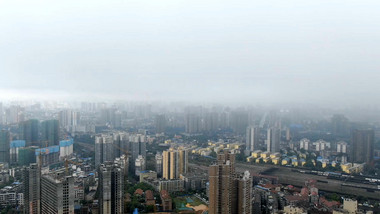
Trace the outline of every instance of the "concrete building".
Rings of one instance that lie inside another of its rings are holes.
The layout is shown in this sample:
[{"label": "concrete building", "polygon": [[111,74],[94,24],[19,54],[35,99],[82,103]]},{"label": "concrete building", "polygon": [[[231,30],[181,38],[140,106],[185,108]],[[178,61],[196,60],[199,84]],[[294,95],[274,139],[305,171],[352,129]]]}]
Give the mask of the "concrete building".
[{"label": "concrete building", "polygon": [[24,190],[23,194],[24,198],[24,213],[36,214],[40,214],[41,212],[41,204],[40,206],[41,198],[41,182],[40,177],[41,179],[41,173],[40,169],[37,164],[31,164],[31,165],[23,170]]},{"label": "concrete building", "polygon": [[[142,155],[145,159],[146,157],[146,136],[142,134],[134,134],[129,136],[130,148],[131,148],[130,153],[131,151],[132,159],[133,161],[137,159],[139,155]],[[132,165],[132,169],[133,171],[135,166],[133,163]]]},{"label": "concrete building", "polygon": [[351,151],[351,162],[357,163],[361,163],[365,162],[368,163],[372,162],[374,154],[374,130],[355,130],[352,132]]},{"label": "concrete building", "polygon": [[43,144],[39,145],[42,147],[47,146],[59,145],[59,136],[60,130],[59,121],[57,120],[46,120],[41,123],[41,143]]},{"label": "concrete building", "polygon": [[259,127],[249,126],[246,131],[246,150],[253,152],[254,151],[258,149],[259,145],[260,134],[260,130]]},{"label": "concrete building", "polygon": [[9,163],[10,161],[10,135],[9,131],[5,130],[1,130],[0,133],[0,162],[3,163]]},{"label": "concrete building", "polygon": [[325,151],[326,149],[331,147],[331,144],[330,143],[323,140],[319,140],[313,143],[315,146],[315,150],[320,152],[321,151]]},{"label": "concrete building", "polygon": [[48,166],[52,164],[55,164],[59,162],[59,158],[60,152],[58,144],[57,146],[50,146],[45,148],[37,149],[35,150],[35,154],[37,162],[38,163],[40,164],[41,163],[43,167]]},{"label": "concrete building", "polygon": [[253,182],[249,172],[245,171],[243,176],[240,178],[238,178],[238,205],[237,209],[239,214],[251,214],[252,212],[252,201],[251,201],[253,196],[252,193],[252,184]]},{"label": "concrete building", "polygon": [[16,141],[11,141],[10,146],[10,162],[11,164],[15,164],[18,163],[18,159],[19,149],[25,147],[25,143],[26,144],[24,140],[14,140]]},{"label": "concrete building", "polygon": [[99,193],[100,191],[99,200],[99,206],[100,214],[106,214],[111,213],[120,214],[124,213],[124,199],[123,195],[124,187],[124,169],[116,163],[109,162],[105,162],[99,166],[99,170],[98,175],[99,175],[98,188]]},{"label": "concrete building", "polygon": [[30,147],[24,147],[18,148],[18,155],[17,160],[18,165],[23,166],[29,166],[29,164],[34,163],[36,163],[36,158],[35,151],[39,148],[36,146],[32,146]]},{"label": "concrete building", "polygon": [[337,153],[341,153],[346,154],[347,152],[347,143],[343,141],[341,141],[337,143]]},{"label": "concrete building", "polygon": [[74,192],[74,178],[71,176],[65,176],[63,171],[62,173],[54,173],[42,175],[41,182],[41,213],[52,214],[74,214],[74,201],[75,197]]},{"label": "concrete building", "polygon": [[[39,121],[35,119],[31,119],[20,123],[19,125],[20,131],[20,139],[22,139],[26,141],[26,146],[41,146],[39,143]],[[47,145],[43,145],[42,147],[43,147]]]},{"label": "concrete building", "polygon": [[113,133],[113,144],[115,145],[114,148],[114,154],[115,158],[123,155],[127,152],[130,152],[129,133],[125,132],[115,132],[117,133]]},{"label": "concrete building", "polygon": [[158,114],[160,115],[156,115],[155,120],[155,129],[156,133],[161,133],[165,132],[166,126],[166,119],[164,114]]},{"label": "concrete building", "polygon": [[160,177],[162,177],[163,171],[163,157],[161,153],[157,152],[156,156],[155,154],[156,168],[157,176]]},{"label": "concrete building", "polygon": [[198,115],[193,113],[187,113],[185,116],[185,132],[191,134],[199,133],[201,130],[201,121]]},{"label": "concrete building", "polygon": [[348,211],[349,214],[356,214],[358,210],[358,204],[356,200],[348,199],[350,198],[345,198],[343,202],[343,210]]},{"label": "concrete building", "polygon": [[60,160],[64,160],[66,158],[70,158],[72,156],[73,152],[73,146],[74,142],[73,139],[68,139],[70,140],[66,140],[60,141],[59,145],[60,147],[60,157],[59,155]]},{"label": "concrete building", "polygon": [[112,136],[108,135],[100,135],[95,137],[95,166],[98,167],[98,166],[106,161],[112,161],[116,158],[114,156],[114,151],[113,140]]},{"label": "concrete building", "polygon": [[144,171],[140,171],[139,180],[140,182],[144,182],[144,180],[157,180],[157,173],[154,171],[146,170]]},{"label": "concrete building", "polygon": [[68,109],[67,109],[59,112],[59,118],[60,126],[66,130],[67,131],[75,130],[75,127],[79,125],[80,121],[80,114],[79,112]]},{"label": "concrete building", "polygon": [[209,214],[221,214],[228,213],[233,214],[248,213],[252,213],[252,178],[247,170],[242,176],[235,174],[235,154],[231,154],[229,151],[225,150],[223,154],[218,154],[217,158],[217,162],[209,167]]},{"label": "concrete building", "polygon": [[209,169],[209,214],[228,213],[237,213],[237,191],[233,191],[237,189],[235,178],[236,178],[235,171],[235,154],[232,154],[225,151],[223,154],[218,154],[217,159],[217,163],[210,166]]},{"label": "concrete building", "polygon": [[139,155],[137,159],[135,161],[135,174],[136,176],[140,176],[140,172],[143,171],[145,171],[146,167],[146,164],[145,157],[141,155]]},{"label": "concrete building", "polygon": [[158,191],[165,190],[169,192],[177,192],[184,191],[185,189],[185,184],[184,180],[177,179],[174,179],[170,180],[159,180],[156,187]]},{"label": "concrete building", "polygon": [[275,153],[276,152],[280,152],[280,148],[281,134],[281,130],[278,128],[274,127],[267,129],[267,152]]},{"label": "concrete building", "polygon": [[181,149],[176,150],[172,148],[168,150],[163,152],[163,178],[166,179],[177,179],[179,178],[181,174],[187,173],[188,157],[188,151],[189,150],[180,148]]},{"label": "concrete building", "polygon": [[298,148],[306,150],[307,152],[310,148],[310,144],[311,144],[309,139],[305,138],[304,138],[300,140],[300,147]]}]

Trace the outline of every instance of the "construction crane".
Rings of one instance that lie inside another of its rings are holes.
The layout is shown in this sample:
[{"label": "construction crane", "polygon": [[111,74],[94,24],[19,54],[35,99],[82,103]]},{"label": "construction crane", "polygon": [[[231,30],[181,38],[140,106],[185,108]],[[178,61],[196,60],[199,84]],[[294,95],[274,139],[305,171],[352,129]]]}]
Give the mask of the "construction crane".
[{"label": "construction crane", "polygon": [[[40,167],[40,171],[42,167],[42,151],[43,147],[42,149],[40,145],[40,147],[39,158],[38,163]],[[47,154],[47,152],[46,148],[48,147],[48,142],[50,141],[47,140],[42,142],[46,143],[45,144],[45,150],[44,154]]]},{"label": "construction crane", "polygon": [[70,160],[66,158],[65,161],[65,166],[66,172],[67,174],[69,170],[68,169],[68,165],[69,163],[79,166],[77,165],[81,166],[83,164],[81,163]]},{"label": "construction crane", "polygon": [[113,143],[112,144],[113,146],[118,149],[124,153],[126,153],[124,154],[128,157],[130,154],[130,152],[125,150],[121,148],[117,145]]}]

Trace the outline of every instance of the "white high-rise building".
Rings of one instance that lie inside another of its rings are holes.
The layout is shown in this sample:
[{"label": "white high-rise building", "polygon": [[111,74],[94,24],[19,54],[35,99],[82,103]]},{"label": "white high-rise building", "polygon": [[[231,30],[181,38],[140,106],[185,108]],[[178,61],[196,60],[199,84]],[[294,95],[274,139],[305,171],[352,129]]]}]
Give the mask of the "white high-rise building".
[{"label": "white high-rise building", "polygon": [[246,150],[253,152],[254,151],[258,149],[259,141],[260,130],[259,127],[249,126],[246,131]]},{"label": "white high-rise building", "polygon": [[135,161],[135,174],[136,176],[140,176],[140,172],[143,171],[145,171],[146,168],[145,157],[141,155],[138,155],[138,157]]},{"label": "white high-rise building", "polygon": [[340,153],[347,153],[347,143],[343,141],[341,141],[337,143],[337,152]]},{"label": "white high-rise building", "polygon": [[307,151],[309,150],[310,142],[310,140],[306,138],[304,138],[300,140],[300,149],[303,149]]},{"label": "white high-rise building", "polygon": [[280,152],[280,148],[281,132],[279,128],[273,127],[271,128],[269,128],[267,132],[267,151],[272,153],[279,152]]}]

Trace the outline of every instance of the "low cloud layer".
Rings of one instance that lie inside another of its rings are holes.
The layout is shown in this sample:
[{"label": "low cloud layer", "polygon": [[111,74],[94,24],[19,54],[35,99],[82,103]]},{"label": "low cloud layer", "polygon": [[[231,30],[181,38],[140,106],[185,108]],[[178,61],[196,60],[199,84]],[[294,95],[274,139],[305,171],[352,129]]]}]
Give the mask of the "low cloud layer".
[{"label": "low cloud layer", "polygon": [[4,0],[0,4],[0,99],[33,98],[96,99],[171,100],[233,102],[251,103],[264,102],[290,102],[321,103],[333,105],[370,104],[380,104],[377,99],[380,76],[380,15],[377,10],[380,5],[379,1],[349,1],[345,0],[329,1],[218,1],[214,0],[198,1],[170,0],[152,1],[148,0],[118,1],[19,1]]}]

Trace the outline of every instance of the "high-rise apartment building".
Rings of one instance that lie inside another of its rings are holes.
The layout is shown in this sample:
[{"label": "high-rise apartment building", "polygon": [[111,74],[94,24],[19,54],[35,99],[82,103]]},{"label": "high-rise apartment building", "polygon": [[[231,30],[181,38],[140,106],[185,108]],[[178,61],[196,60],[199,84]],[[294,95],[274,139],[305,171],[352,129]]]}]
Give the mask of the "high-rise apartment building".
[{"label": "high-rise apartment building", "polygon": [[139,155],[137,159],[135,161],[135,174],[136,176],[140,176],[140,172],[143,171],[147,170],[146,169],[146,161],[144,156],[140,155]]},{"label": "high-rise apartment building", "polygon": [[98,166],[106,161],[113,161],[115,158],[114,153],[115,149],[113,145],[113,137],[110,135],[100,135],[95,137],[95,166],[98,167]]},{"label": "high-rise apartment building", "polygon": [[203,124],[203,130],[206,131],[215,131],[218,127],[218,113],[216,112],[209,112],[204,115]]},{"label": "high-rise apartment building", "polygon": [[19,124],[20,128],[20,139],[25,140],[26,144],[26,146],[40,146],[38,142],[39,142],[39,121],[35,119],[30,119]]},{"label": "high-rise apartment building", "polygon": [[163,158],[162,153],[157,152],[156,156],[155,154],[156,168],[157,176],[160,177],[162,176],[163,170]]},{"label": "high-rise apartment building", "polygon": [[41,123],[41,131],[42,135],[41,136],[41,147],[51,146],[55,145],[59,145],[59,136],[60,130],[59,121],[57,120],[46,120]]},{"label": "high-rise apartment building", "polygon": [[156,115],[155,120],[155,127],[156,133],[161,133],[165,132],[166,126],[166,119],[164,114],[158,114],[160,115]]},{"label": "high-rise apartment building", "polygon": [[9,124],[15,124],[20,122],[24,120],[23,110],[20,106],[16,105],[13,105],[6,109],[5,115],[6,117],[6,123]]},{"label": "high-rise apartment building", "polygon": [[250,151],[254,151],[258,149],[259,145],[260,134],[260,130],[259,127],[249,126],[246,131],[246,150]]},{"label": "high-rise apartment building", "polygon": [[163,169],[162,167],[163,173],[163,178],[166,179],[177,179],[179,178],[181,174],[183,174],[187,173],[188,157],[188,151],[185,149],[179,148],[181,149],[176,150],[172,148],[168,150],[163,152]]},{"label": "high-rise apartment building", "polygon": [[199,133],[201,130],[201,121],[198,115],[191,113],[187,113],[185,116],[185,132],[190,134]]},{"label": "high-rise apartment building", "polygon": [[349,136],[350,125],[349,121],[344,115],[336,114],[331,118],[331,120],[332,130],[331,130],[334,135],[341,136]]},{"label": "high-rise apartment building", "polygon": [[40,214],[41,212],[41,204],[40,206],[41,198],[41,182],[40,177],[41,179],[41,173],[40,169],[37,164],[29,164],[31,165],[23,170],[23,174],[24,188],[23,186],[24,194],[24,213],[27,214],[27,213],[32,214]]},{"label": "high-rise apartment building", "polygon": [[232,128],[235,133],[244,134],[248,125],[248,112],[247,112],[243,110],[237,110],[239,111],[235,111],[231,112],[230,123],[231,128]]},{"label": "high-rise apartment building", "polygon": [[237,190],[235,168],[235,155],[226,151],[222,154],[217,154],[217,163],[209,167],[209,214],[233,213],[237,213]]},{"label": "high-rise apartment building", "polygon": [[99,197],[99,206],[100,214],[107,214],[109,213],[120,214],[124,213],[124,200],[123,196],[124,186],[124,170],[121,166],[116,163],[110,162],[105,162],[99,166],[99,183],[98,190],[100,194]]},{"label": "high-rise apartment building", "polygon": [[252,188],[253,180],[248,171],[245,171],[243,175],[237,180],[238,184],[237,186],[238,190],[238,205],[237,210],[238,208],[238,214],[251,214],[252,212],[252,201],[251,201],[253,196],[252,193]]},{"label": "high-rise apartment building", "polygon": [[80,114],[79,112],[68,109],[67,109],[59,112],[59,122],[61,127],[69,131],[71,128],[76,126],[79,125],[80,121]]},{"label": "high-rise apartment building", "polygon": [[299,148],[301,149],[305,149],[303,150],[308,151],[310,147],[311,143],[309,139],[305,138],[304,138],[300,140],[300,144]]},{"label": "high-rise apartment building", "polygon": [[0,162],[5,163],[9,163],[10,161],[10,135],[9,131],[5,130],[1,130],[0,133]]},{"label": "high-rise apartment building", "polygon": [[343,154],[347,153],[347,143],[343,141],[341,141],[337,143],[337,153],[343,153]]},{"label": "high-rise apartment building", "polygon": [[19,149],[25,147],[25,141],[23,140],[15,140],[10,142],[10,164],[14,164],[18,163],[18,161]]},{"label": "high-rise apartment building", "polygon": [[[146,157],[146,136],[141,134],[134,134],[129,137],[130,145],[131,150],[130,150],[132,158],[132,163],[137,159],[139,155],[142,155],[145,159]],[[132,166],[133,172],[135,167],[134,164],[130,165]]]},{"label": "high-rise apartment building", "polygon": [[65,176],[63,172],[61,173],[52,173],[41,176],[41,213],[52,214],[74,214],[74,178],[71,176]]},{"label": "high-rise apartment building", "polygon": [[228,153],[230,152],[226,150],[222,154],[218,154],[217,158],[217,162],[209,167],[209,214],[243,214],[252,212],[252,205],[251,201],[252,197],[252,179],[250,176],[249,172],[246,171],[243,176],[240,176],[235,173],[235,154]]},{"label": "high-rise apartment building", "polygon": [[281,130],[278,128],[274,127],[267,129],[267,151],[272,153],[279,152],[280,152],[280,146],[281,134]]},{"label": "high-rise apartment building", "polygon": [[374,154],[374,130],[355,130],[352,132],[351,153],[351,162],[357,163],[361,163],[365,162],[369,163],[372,162]]},{"label": "high-rise apartment building", "polygon": [[114,148],[114,154],[115,158],[118,157],[122,156],[122,155],[127,153],[130,152],[129,137],[129,133],[123,132],[116,132],[118,133],[113,133],[113,144],[115,145]]}]

